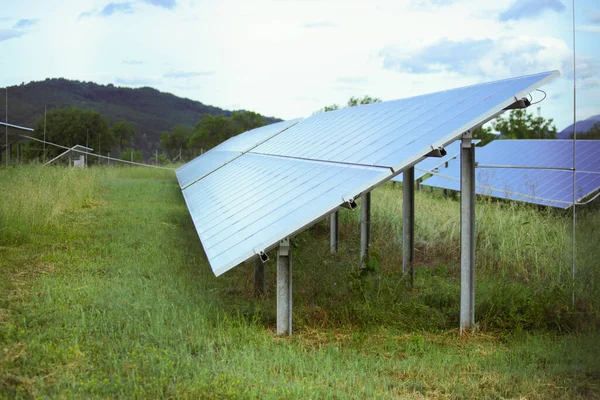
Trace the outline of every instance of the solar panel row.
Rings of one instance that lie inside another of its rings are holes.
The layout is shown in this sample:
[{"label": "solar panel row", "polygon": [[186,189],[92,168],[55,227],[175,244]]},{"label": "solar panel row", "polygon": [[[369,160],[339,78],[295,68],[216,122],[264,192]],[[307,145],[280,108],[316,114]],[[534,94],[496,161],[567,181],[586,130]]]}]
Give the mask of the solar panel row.
[{"label": "solar panel row", "polygon": [[260,143],[247,134],[229,140],[244,143],[243,149],[225,143],[176,170],[188,207],[214,273],[218,275],[255,256],[274,247],[283,239],[293,235],[335,210],[344,203],[368,191],[425,158],[432,149],[449,144],[466,132],[500,113],[509,105],[558,75],[555,71],[440,92],[422,96],[316,114],[284,129],[274,128],[271,136]]},{"label": "solar panel row", "polygon": [[[573,172],[566,170],[532,168],[532,167],[553,168],[571,168],[573,164],[573,141],[567,140],[497,140],[476,151],[476,160],[479,164],[492,165],[515,166],[510,168],[478,168],[476,172],[476,193],[501,198],[561,208],[569,208],[573,202]],[[600,141],[590,140],[577,140],[576,200],[580,201],[600,189]],[[434,187],[460,191],[460,165],[458,160],[452,160],[447,169],[441,169],[438,175],[425,180],[424,185]],[[531,168],[515,168],[520,166],[526,166]]]}]

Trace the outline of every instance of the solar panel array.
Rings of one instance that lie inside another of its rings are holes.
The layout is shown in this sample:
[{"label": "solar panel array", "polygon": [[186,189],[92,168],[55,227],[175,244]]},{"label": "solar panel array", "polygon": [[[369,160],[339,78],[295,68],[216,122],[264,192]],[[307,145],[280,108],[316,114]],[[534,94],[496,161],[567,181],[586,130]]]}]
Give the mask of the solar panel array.
[{"label": "solar panel array", "polygon": [[[571,169],[573,165],[573,140],[497,140],[481,148],[477,148],[475,155],[478,164],[486,167],[476,169],[476,192],[483,195],[561,208],[569,208],[573,202],[573,171],[549,168]],[[577,140],[576,200],[580,201],[600,189],[600,141],[592,140]],[[460,191],[460,164],[458,160],[453,160],[446,169],[440,171],[440,175],[434,176],[425,181],[423,185]]]},{"label": "solar panel array", "polygon": [[[299,232],[330,213],[425,158],[431,150],[455,141],[466,131],[497,115],[514,102],[558,75],[556,71],[461,88],[416,97],[316,114],[297,123],[284,123],[263,136],[253,139],[249,133],[235,137],[178,169],[177,174],[188,207],[213,272],[218,275],[274,247],[283,239]],[[244,144],[240,147],[229,145],[236,142]]]}]

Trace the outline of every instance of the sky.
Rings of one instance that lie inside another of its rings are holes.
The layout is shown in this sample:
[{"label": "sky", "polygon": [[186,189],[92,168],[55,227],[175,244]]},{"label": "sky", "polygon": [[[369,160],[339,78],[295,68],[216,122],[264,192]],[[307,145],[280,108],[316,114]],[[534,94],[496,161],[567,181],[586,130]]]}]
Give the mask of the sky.
[{"label": "sky", "polygon": [[[346,103],[350,97],[367,95],[391,100],[473,84],[556,69],[561,70],[562,77],[542,88],[548,95],[539,105],[542,117],[553,118],[559,131],[573,121],[573,79],[572,0],[415,0],[377,1],[277,0],[273,1],[147,0],[1,0],[0,23],[0,83],[2,87],[59,77],[127,87],[151,86],[159,90],[227,109],[245,109],[285,119],[308,116],[325,105]],[[575,0],[575,12],[577,99],[577,119],[582,120],[600,112],[600,0]],[[534,100],[542,100],[543,94],[535,91]]]}]

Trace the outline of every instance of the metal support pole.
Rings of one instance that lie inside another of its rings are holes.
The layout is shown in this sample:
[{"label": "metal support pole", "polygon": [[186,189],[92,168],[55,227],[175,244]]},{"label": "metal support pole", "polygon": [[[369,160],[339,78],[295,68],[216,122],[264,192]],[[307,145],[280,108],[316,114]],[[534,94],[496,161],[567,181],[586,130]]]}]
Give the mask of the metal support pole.
[{"label": "metal support pole", "polygon": [[331,254],[335,254],[338,250],[339,232],[339,211],[330,214],[330,250]]},{"label": "metal support pole", "polygon": [[12,163],[12,144],[9,144],[7,150],[7,161],[8,163]]},{"label": "metal support pole", "polygon": [[475,287],[475,148],[472,144],[470,133],[463,137],[462,141],[460,158],[461,160],[461,286],[460,309],[460,332],[474,329]]},{"label": "metal support pole", "polygon": [[360,258],[360,268],[367,268],[369,261],[369,255],[370,233],[370,226],[371,194],[372,193],[368,192],[361,195],[361,217],[360,221],[361,227]]},{"label": "metal support pole", "polygon": [[19,143],[18,142],[16,149],[16,159],[17,163],[20,163],[21,161],[21,146],[23,146]]},{"label": "metal support pole", "polygon": [[265,273],[264,264],[260,257],[256,257],[254,265],[254,293],[256,297],[263,295],[266,291]]},{"label": "metal support pole", "polygon": [[292,269],[291,254],[289,242],[289,237],[280,242],[277,257],[277,335],[292,335]]},{"label": "metal support pole", "polygon": [[413,285],[414,281],[414,167],[412,167],[403,172],[403,254],[403,266],[402,264],[403,275],[410,275],[410,284]]}]

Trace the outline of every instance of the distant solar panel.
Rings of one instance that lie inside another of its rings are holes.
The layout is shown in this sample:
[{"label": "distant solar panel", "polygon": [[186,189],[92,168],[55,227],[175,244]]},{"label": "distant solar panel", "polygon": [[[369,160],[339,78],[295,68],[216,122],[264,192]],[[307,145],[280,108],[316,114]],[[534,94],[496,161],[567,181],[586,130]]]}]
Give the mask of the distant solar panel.
[{"label": "distant solar panel", "polygon": [[230,161],[234,159],[255,146],[295,124],[298,123],[299,119],[294,119],[268,125],[251,130],[235,136],[229,139],[177,169],[176,174],[181,188],[183,188]]},{"label": "distant solar panel", "polygon": [[[511,166],[529,166],[529,168],[478,168],[476,172],[476,193],[489,196],[561,208],[571,207],[573,200],[573,171],[564,170],[530,168],[532,167],[559,168],[570,168],[572,164],[572,150],[573,142],[569,140],[497,140],[476,151],[476,161],[480,164]],[[578,171],[576,177],[576,200],[580,201],[600,189],[600,141],[582,140],[577,142]],[[460,166],[458,160],[452,160],[447,169],[440,170],[440,175],[434,176],[425,181],[423,185],[460,191]],[[527,159],[530,155],[538,158],[536,163]]]},{"label": "distant solar panel", "polygon": [[[407,99],[351,108],[314,115],[279,133],[207,175],[200,172],[190,185],[182,185],[186,202],[214,273],[219,275],[249,259],[276,246],[280,240],[295,234],[359,195],[370,190],[423,159],[432,149],[455,141],[466,131],[501,113],[505,108],[559,74],[557,71],[539,74],[431,94]],[[181,184],[181,175],[187,165],[176,171]]]},{"label": "distant solar panel", "polygon": [[[526,167],[561,168],[573,168],[573,140],[531,140],[496,140],[477,150],[476,158],[479,163],[491,166],[496,165],[520,166]],[[576,140],[577,160],[577,171],[600,172],[600,140]]]}]

